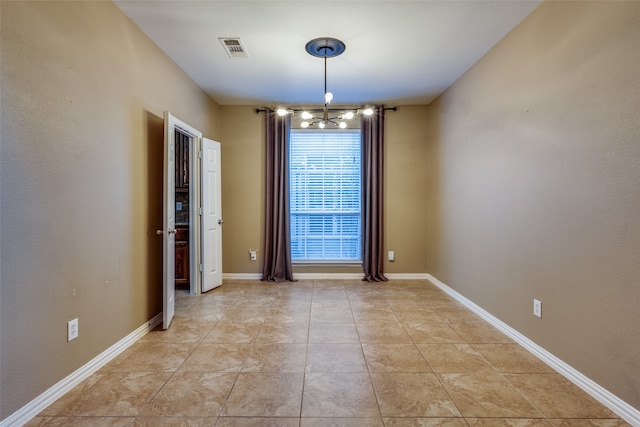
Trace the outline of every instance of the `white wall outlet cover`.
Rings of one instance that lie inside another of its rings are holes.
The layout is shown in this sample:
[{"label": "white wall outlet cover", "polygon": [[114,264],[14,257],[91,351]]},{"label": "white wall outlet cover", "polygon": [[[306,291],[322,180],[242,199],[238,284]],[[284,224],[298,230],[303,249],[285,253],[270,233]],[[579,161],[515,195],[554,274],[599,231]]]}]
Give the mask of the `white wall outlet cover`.
[{"label": "white wall outlet cover", "polygon": [[395,258],[394,251],[388,251],[388,260],[390,261],[394,261]]},{"label": "white wall outlet cover", "polygon": [[68,342],[78,338],[79,332],[78,326],[79,326],[78,318],[72,320],[67,323],[68,341]]},{"label": "white wall outlet cover", "polygon": [[540,300],[534,299],[533,309],[533,313],[536,317],[541,318],[541,306],[542,302]]}]

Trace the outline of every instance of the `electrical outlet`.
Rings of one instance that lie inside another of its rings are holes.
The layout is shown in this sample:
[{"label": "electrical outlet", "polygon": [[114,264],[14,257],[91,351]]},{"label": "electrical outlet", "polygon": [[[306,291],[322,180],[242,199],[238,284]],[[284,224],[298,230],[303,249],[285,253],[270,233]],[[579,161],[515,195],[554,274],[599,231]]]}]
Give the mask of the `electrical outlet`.
[{"label": "electrical outlet", "polygon": [[78,338],[79,333],[78,324],[78,318],[76,318],[68,322],[67,326],[68,336],[68,342]]},{"label": "electrical outlet", "polygon": [[541,306],[542,302],[540,300],[534,299],[533,309],[533,313],[536,317],[541,318]]},{"label": "electrical outlet", "polygon": [[388,251],[388,260],[392,262],[396,259],[395,258],[394,251]]}]

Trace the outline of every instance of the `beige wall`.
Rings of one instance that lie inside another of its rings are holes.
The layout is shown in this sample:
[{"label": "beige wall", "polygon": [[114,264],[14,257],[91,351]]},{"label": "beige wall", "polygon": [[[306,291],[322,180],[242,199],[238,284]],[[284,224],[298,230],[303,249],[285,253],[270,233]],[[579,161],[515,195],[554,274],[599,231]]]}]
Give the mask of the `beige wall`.
[{"label": "beige wall", "polygon": [[[264,114],[256,114],[256,107],[222,106],[222,170],[224,231],[223,246],[223,272],[228,273],[261,273],[263,260],[262,249],[264,242],[264,164],[265,160],[264,141]],[[421,195],[427,180],[427,169],[425,163],[428,148],[423,139],[427,129],[424,119],[426,106],[400,106],[397,111],[386,111],[385,190],[385,247],[395,251],[396,261],[392,263],[385,260],[385,273],[427,273],[426,213],[427,207],[427,198]],[[294,273],[362,273],[362,267],[294,267]],[[249,261],[249,248],[259,249],[257,261]]]},{"label": "beige wall", "polygon": [[[161,311],[161,241],[154,231],[161,226],[163,111],[168,110],[213,138],[220,138],[219,107],[110,2],[1,2],[1,12],[1,225],[1,263],[0,420],[7,417]],[[66,322],[78,316],[80,338],[66,343]]]},{"label": "beige wall", "polygon": [[427,110],[425,106],[400,106],[397,111],[387,111],[385,115],[385,127],[386,131],[385,152],[385,258],[387,250],[393,250],[395,254],[395,262],[385,262],[385,273],[427,273],[427,223],[426,218],[428,202],[423,192],[427,185],[428,169],[426,161],[428,146],[425,142],[425,135],[429,129],[424,119]]},{"label": "beige wall", "polygon": [[[640,2],[545,2],[469,71],[428,109],[429,135],[429,185],[426,193],[429,203],[429,272],[636,408],[640,408],[640,208],[640,75]],[[532,299],[543,300],[542,320],[532,316]]]},{"label": "beige wall", "polygon": [[[265,153],[263,149],[264,121],[264,114],[256,114],[256,107],[221,106],[221,115],[223,123],[221,141],[222,185],[222,212],[224,220],[223,233],[223,273],[258,273],[262,271],[262,249],[264,242],[264,201],[264,159]],[[249,249],[258,249],[257,261],[249,261]]]}]

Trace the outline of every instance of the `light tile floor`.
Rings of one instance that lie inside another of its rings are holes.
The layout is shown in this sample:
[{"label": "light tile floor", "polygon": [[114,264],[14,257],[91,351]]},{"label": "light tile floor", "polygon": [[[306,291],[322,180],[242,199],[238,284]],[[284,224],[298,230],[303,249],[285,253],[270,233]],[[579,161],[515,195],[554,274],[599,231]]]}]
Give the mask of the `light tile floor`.
[{"label": "light tile floor", "polygon": [[269,426],[376,426],[622,426],[628,424],[490,325],[427,282],[406,280],[375,284],[357,281],[321,280],[277,284],[254,281],[227,281],[220,287],[202,296],[177,293],[176,316],[169,331],[153,330],[95,374],[39,414],[27,426]]}]

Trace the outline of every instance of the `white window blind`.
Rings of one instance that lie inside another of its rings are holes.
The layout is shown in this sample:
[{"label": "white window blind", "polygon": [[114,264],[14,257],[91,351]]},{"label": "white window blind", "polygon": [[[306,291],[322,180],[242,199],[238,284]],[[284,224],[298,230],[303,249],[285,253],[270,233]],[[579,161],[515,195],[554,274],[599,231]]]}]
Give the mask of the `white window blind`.
[{"label": "white window blind", "polygon": [[361,141],[360,130],[310,130],[292,129],[290,137],[290,204],[291,226],[291,249],[292,261],[361,261]]}]

